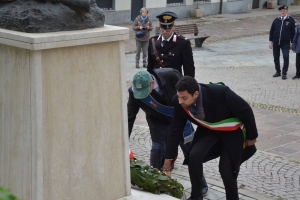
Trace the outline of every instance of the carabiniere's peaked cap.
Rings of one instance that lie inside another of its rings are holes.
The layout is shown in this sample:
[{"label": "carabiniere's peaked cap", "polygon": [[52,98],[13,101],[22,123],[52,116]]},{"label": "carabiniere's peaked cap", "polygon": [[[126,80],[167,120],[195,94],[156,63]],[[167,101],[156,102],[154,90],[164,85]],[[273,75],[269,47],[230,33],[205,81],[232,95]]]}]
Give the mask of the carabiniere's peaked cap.
[{"label": "carabiniere's peaked cap", "polygon": [[162,28],[171,28],[173,26],[175,19],[177,19],[178,18],[177,14],[174,13],[170,11],[165,11],[167,12],[164,12],[156,16],[159,19],[160,25]]},{"label": "carabiniere's peaked cap", "polygon": [[284,9],[288,10],[288,6],[284,5],[278,8],[278,10],[280,10]]}]

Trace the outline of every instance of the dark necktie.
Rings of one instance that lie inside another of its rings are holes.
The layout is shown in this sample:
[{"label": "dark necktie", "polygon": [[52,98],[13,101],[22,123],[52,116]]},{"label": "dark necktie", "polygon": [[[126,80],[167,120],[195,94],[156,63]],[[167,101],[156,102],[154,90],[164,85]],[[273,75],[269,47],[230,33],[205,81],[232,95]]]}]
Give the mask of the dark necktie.
[{"label": "dark necktie", "polygon": [[164,47],[168,41],[167,40],[163,40],[162,43],[163,48]]}]

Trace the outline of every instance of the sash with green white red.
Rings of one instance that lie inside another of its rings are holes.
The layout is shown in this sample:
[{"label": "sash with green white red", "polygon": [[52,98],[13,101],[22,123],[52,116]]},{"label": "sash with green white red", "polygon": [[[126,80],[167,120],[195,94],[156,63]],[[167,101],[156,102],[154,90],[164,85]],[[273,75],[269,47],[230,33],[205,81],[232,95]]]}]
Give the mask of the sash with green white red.
[{"label": "sash with green white red", "polygon": [[212,123],[202,120],[200,120],[194,117],[194,116],[187,108],[183,108],[186,113],[197,122],[197,124],[202,126],[208,129],[218,131],[233,131],[239,128],[241,128],[242,132],[243,132],[244,140],[243,148],[247,147],[246,146],[246,130],[244,126],[244,125],[239,118],[229,118],[218,122]]}]

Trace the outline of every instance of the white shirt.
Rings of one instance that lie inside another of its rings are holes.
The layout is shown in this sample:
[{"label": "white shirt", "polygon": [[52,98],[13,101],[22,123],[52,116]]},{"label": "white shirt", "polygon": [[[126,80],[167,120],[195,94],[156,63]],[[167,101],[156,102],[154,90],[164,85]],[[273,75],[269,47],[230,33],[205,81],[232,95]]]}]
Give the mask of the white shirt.
[{"label": "white shirt", "polygon": [[280,17],[280,19],[285,20],[287,17],[287,15],[283,16],[285,17]]},{"label": "white shirt", "polygon": [[155,76],[152,75],[152,77],[154,81],[154,88],[152,89],[155,89],[158,93],[159,91],[159,86],[155,77]]},{"label": "white shirt", "polygon": [[161,45],[163,48],[163,43],[162,43],[165,39],[166,40],[169,42],[173,35],[174,35],[174,31],[168,39],[166,39],[162,36],[162,39]]}]

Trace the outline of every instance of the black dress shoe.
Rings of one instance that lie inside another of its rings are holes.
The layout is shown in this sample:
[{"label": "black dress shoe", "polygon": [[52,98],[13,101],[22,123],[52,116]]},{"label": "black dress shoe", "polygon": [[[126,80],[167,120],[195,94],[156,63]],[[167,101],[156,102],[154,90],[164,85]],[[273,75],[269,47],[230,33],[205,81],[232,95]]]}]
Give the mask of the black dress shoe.
[{"label": "black dress shoe", "polygon": [[136,65],[136,68],[139,69],[140,68],[139,65]]},{"label": "black dress shoe", "polygon": [[276,72],[273,76],[273,77],[277,77],[281,76],[281,73]]},{"label": "black dress shoe", "polygon": [[144,63],[143,68],[147,68],[147,64],[145,64]]},{"label": "black dress shoe", "polygon": [[297,75],[292,78],[293,80],[298,79],[300,79],[300,76]]},{"label": "black dress shoe", "polygon": [[282,76],[283,81],[284,80],[288,78],[287,77],[284,73]]}]

